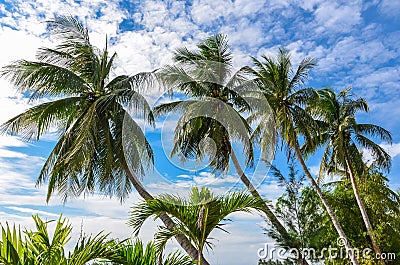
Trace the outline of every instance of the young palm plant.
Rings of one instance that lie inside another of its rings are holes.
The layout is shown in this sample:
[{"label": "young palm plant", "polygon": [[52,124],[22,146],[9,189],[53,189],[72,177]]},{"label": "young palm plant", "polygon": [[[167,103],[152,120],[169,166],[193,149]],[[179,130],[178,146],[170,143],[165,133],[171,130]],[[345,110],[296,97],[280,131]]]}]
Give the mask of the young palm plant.
[{"label": "young palm plant", "polygon": [[35,264],[34,259],[29,250],[26,243],[23,238],[20,229],[16,229],[15,226],[11,229],[7,222],[5,227],[1,225],[1,232],[2,232],[0,240],[0,264],[11,265],[21,265],[25,264],[27,265],[31,265]]},{"label": "young palm plant", "polygon": [[324,129],[320,134],[308,139],[301,149],[307,154],[314,153],[318,147],[325,146],[320,168],[319,178],[323,178],[325,173],[343,174],[350,179],[354,194],[374,250],[377,255],[381,256],[381,252],[376,241],[372,226],[359,191],[356,176],[362,176],[367,174],[363,159],[363,150],[368,150],[373,159],[373,164],[378,168],[385,170],[389,170],[391,165],[391,159],[385,150],[368,137],[368,136],[391,143],[392,139],[390,133],[386,130],[379,126],[371,124],[363,124],[357,123],[355,116],[359,111],[368,112],[369,108],[367,103],[363,98],[351,99],[350,89],[346,89],[337,94],[330,88],[318,90],[319,97],[311,109],[314,115],[322,122],[320,126]]},{"label": "young palm plant", "polygon": [[213,246],[208,235],[215,229],[226,231],[222,228],[227,216],[232,213],[241,211],[248,212],[252,210],[262,210],[264,202],[244,192],[234,192],[225,196],[215,196],[207,189],[203,187],[200,191],[197,187],[192,189],[189,199],[184,199],[180,197],[167,194],[161,195],[153,200],[145,201],[133,207],[129,224],[133,227],[135,232],[138,233],[141,227],[146,220],[152,217],[158,217],[161,213],[165,213],[169,214],[177,225],[171,229],[164,226],[159,226],[157,233],[155,235],[155,245],[159,253],[161,254],[168,240],[179,234],[184,234],[193,242],[198,251],[197,264],[202,265],[203,253],[204,248]]},{"label": "young palm plant", "polygon": [[[293,70],[289,52],[284,49],[279,49],[279,53],[276,59],[272,57],[262,56],[263,62],[253,58],[254,68],[247,68],[248,72],[253,75],[273,111],[278,135],[287,149],[289,157],[293,150],[311,184],[316,191],[329,215],[340,237],[344,238],[346,250],[350,253],[351,259],[354,265],[359,264],[351,250],[349,242],[333,210],[328,203],[323,194],[318,184],[309,171],[305,163],[303,155],[300,148],[298,136],[300,135],[308,139],[311,131],[318,131],[317,123],[314,120],[304,108],[306,104],[316,97],[316,92],[310,88],[302,88],[308,77],[309,70],[316,66],[316,61],[312,58],[306,58],[302,60],[295,72]],[[260,129],[255,128],[253,138],[259,141],[260,146],[268,137],[264,136],[263,124],[262,119],[259,125]],[[259,109],[252,115],[257,115],[261,117],[265,115],[263,109]]]},{"label": "young palm plant", "polygon": [[0,244],[0,264],[11,265],[51,265],[55,264],[66,265],[83,265],[100,258],[111,258],[114,254],[113,249],[115,245],[114,241],[106,239],[107,235],[103,235],[100,233],[94,237],[84,237],[80,238],[72,252],[67,256],[65,252],[65,246],[70,239],[72,228],[65,218],[60,217],[57,221],[54,233],[52,237],[48,234],[48,222],[43,222],[37,215],[33,217],[36,227],[35,231],[26,230],[24,239],[20,231],[14,228],[11,230],[7,223],[6,227],[2,227],[2,236]]},{"label": "young palm plant", "polygon": [[157,254],[157,250],[152,242],[149,242],[146,246],[138,239],[134,241],[130,239],[121,242],[116,244],[114,250],[113,248],[114,254],[111,258],[97,261],[96,265],[107,265],[105,264],[113,265],[117,265],[121,264],[126,265],[192,265],[193,263],[191,258],[182,254],[178,252],[171,253],[164,259],[160,259]]},{"label": "young palm plant", "polygon": [[[196,46],[199,50],[193,51],[183,48],[176,50],[174,57],[176,65],[164,67],[159,73],[161,78],[168,88],[175,89],[184,94],[189,99],[159,105],[153,109],[156,116],[171,112],[183,111],[175,130],[174,145],[171,155],[179,153],[186,158],[202,159],[207,155],[211,156],[210,163],[211,168],[218,171],[227,171],[231,160],[241,180],[254,197],[262,200],[261,196],[244,172],[232,147],[231,140],[238,140],[243,144],[247,165],[252,166],[254,161],[253,145],[249,138],[251,128],[240,113],[241,110],[250,110],[255,99],[244,95],[249,91],[254,91],[254,84],[248,80],[242,71],[232,72],[232,58],[226,36],[219,34],[208,38]],[[287,232],[285,228],[271,210],[267,203],[264,203],[262,210],[276,229],[282,236],[287,237]],[[267,138],[271,141],[263,149],[266,150],[275,144],[275,134],[271,133]],[[272,115],[264,115],[266,128],[271,128]],[[264,110],[268,109],[268,104],[260,104],[263,100],[258,99],[258,105],[263,106]]]},{"label": "young palm plant", "polygon": [[[107,46],[101,51],[90,43],[88,31],[76,18],[60,16],[48,22],[51,35],[61,42],[54,48],[41,48],[37,54],[37,61],[20,60],[2,68],[0,75],[7,78],[22,92],[29,92],[31,101],[45,99],[45,102],[32,107],[1,125],[0,129],[3,133],[20,134],[27,140],[38,140],[44,133],[54,129],[59,133],[59,139],[44,165],[37,180],[38,185],[48,182],[48,201],[55,190],[66,200],[68,196],[78,196],[84,193],[91,193],[96,190],[111,196],[116,196],[122,200],[128,196],[133,186],[144,199],[153,199],[141,184],[140,179],[144,175],[146,167],[152,166],[153,162],[152,150],[139,126],[127,111],[131,109],[134,114],[140,115],[150,123],[154,124],[153,116],[150,107],[145,99],[138,91],[149,79],[151,73],[140,73],[132,76],[122,75],[111,78],[116,53],[110,55]],[[180,237],[176,239],[193,258],[197,256],[195,249],[186,238]],[[174,226],[171,219],[166,215],[159,216],[168,227]]]}]

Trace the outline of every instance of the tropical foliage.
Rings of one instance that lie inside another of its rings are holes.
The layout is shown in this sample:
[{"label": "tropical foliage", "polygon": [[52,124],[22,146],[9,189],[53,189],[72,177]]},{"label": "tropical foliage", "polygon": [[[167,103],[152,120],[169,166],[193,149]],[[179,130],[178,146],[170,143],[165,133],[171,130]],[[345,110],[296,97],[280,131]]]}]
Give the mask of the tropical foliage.
[{"label": "tropical foliage", "polygon": [[363,160],[363,150],[367,150],[371,155],[373,159],[373,164],[377,167],[385,170],[389,170],[391,165],[391,159],[384,149],[366,136],[370,136],[391,143],[392,139],[390,133],[381,127],[373,124],[361,124],[357,123],[355,115],[360,111],[369,112],[368,103],[363,98],[351,99],[350,89],[348,88],[338,93],[338,96],[332,89],[324,89],[317,91],[320,96],[312,106],[311,111],[319,120],[322,131],[308,139],[302,148],[305,153],[314,153],[316,149],[321,146],[326,145],[321,161],[319,177],[323,177],[326,172],[337,174],[342,174],[350,179],[356,200],[372,243],[373,249],[377,254],[381,255],[369,217],[365,209],[364,203],[358,191],[358,185],[355,175],[363,176],[363,170],[366,168]]},{"label": "tropical foliage", "polygon": [[[333,260],[327,250],[335,248],[339,251],[343,245],[338,245],[338,239],[336,231],[322,205],[317,199],[317,194],[311,188],[306,186],[298,190],[297,188],[303,185],[301,176],[295,178],[290,164],[288,177],[284,177],[280,170],[274,169],[274,176],[280,179],[285,178],[284,183],[288,184],[285,192],[277,201],[275,207],[278,217],[285,219],[284,224],[293,229],[288,229],[295,240],[300,240],[303,248],[311,248],[315,250],[315,259],[324,264],[348,265],[348,259],[338,255]],[[388,179],[372,165],[370,168],[366,168],[360,184],[360,194],[365,201],[366,210],[375,229],[376,237],[385,259],[385,264],[395,264],[399,256],[399,226],[400,196],[388,187]],[[344,179],[325,184],[323,191],[326,198],[335,210],[338,219],[343,225],[343,229],[348,235],[352,246],[360,251],[358,262],[365,265],[378,264],[378,260],[374,258],[373,251],[363,258],[362,251],[366,249],[372,250],[372,246],[355,198],[351,184],[348,179]],[[277,241],[280,246],[288,250],[291,246],[271,228],[267,228],[266,233]],[[339,253],[334,250],[333,255]],[[293,208],[297,205],[296,210]]]},{"label": "tropical foliage", "polygon": [[162,258],[160,259],[156,249],[153,242],[150,242],[145,245],[139,240],[137,239],[134,241],[129,239],[122,242],[118,243],[114,249],[114,257],[107,259],[101,259],[97,261],[96,265],[192,265],[193,263],[190,257],[184,255],[177,251],[169,254],[165,259]]},{"label": "tropical foliage", "polygon": [[[277,215],[283,222],[287,230],[290,237],[285,239],[277,230],[271,227],[265,229],[267,235],[275,240],[280,247],[289,250],[296,244],[300,254],[305,248],[317,248],[318,244],[318,239],[324,214],[324,210],[320,206],[316,193],[309,187],[304,187],[305,175],[300,175],[296,167],[296,160],[291,156],[288,166],[288,174],[286,177],[277,167],[272,166],[270,171],[272,176],[277,179],[279,183],[285,190],[284,194],[277,199],[274,209]],[[313,260],[317,257],[303,257],[297,256],[290,260],[298,264],[306,264],[306,260]]]},{"label": "tropical foliage", "polygon": [[[350,251],[351,247],[346,235],[333,210],[324,196],[322,191],[310,172],[304,160],[304,156],[300,149],[299,136],[307,139],[311,137],[310,133],[314,132],[318,134],[320,130],[318,123],[307,110],[306,107],[314,100],[317,95],[314,89],[310,88],[304,87],[311,69],[316,66],[316,62],[314,58],[304,58],[300,63],[296,70],[294,70],[288,50],[280,49],[276,58],[263,56],[261,61],[253,57],[254,69],[247,67],[247,71],[253,75],[265,97],[268,101],[274,114],[276,125],[276,130],[283,144],[286,148],[288,156],[294,153],[298,160],[306,176],[317,193],[332,221],[340,237],[345,239],[346,250]],[[265,130],[255,130],[254,138],[259,140],[261,146],[268,138],[268,134],[264,136]],[[261,120],[265,115],[262,109],[255,114],[259,116]],[[352,264],[357,265],[358,263],[353,254],[351,254]]]},{"label": "tropical foliage", "polygon": [[203,187],[201,190],[194,188],[191,191],[189,200],[177,196],[165,194],[159,196],[153,200],[147,200],[133,207],[129,223],[133,228],[136,233],[138,233],[144,222],[151,217],[157,217],[164,212],[171,216],[177,225],[172,230],[164,226],[159,226],[157,233],[155,235],[155,246],[161,254],[168,240],[179,234],[187,235],[197,248],[199,255],[198,259],[198,264],[202,264],[203,249],[213,247],[209,237],[211,232],[215,229],[219,229],[224,231],[223,226],[228,215],[239,211],[248,212],[252,210],[261,210],[264,202],[259,200],[244,192],[234,192],[225,196],[216,196],[212,194],[210,190]]},{"label": "tropical foliage", "polygon": [[145,98],[136,91],[150,74],[144,73],[131,76],[123,75],[111,78],[116,53],[110,54],[107,45],[102,51],[90,43],[88,31],[73,17],[57,17],[48,23],[51,33],[60,43],[54,48],[40,48],[37,53],[37,61],[20,60],[2,68],[1,75],[5,77],[21,91],[30,93],[30,100],[34,101],[46,98],[53,99],[38,104],[4,123],[0,128],[2,132],[21,135],[25,140],[39,140],[44,133],[54,130],[59,136],[58,141],[41,170],[37,183],[42,184],[48,180],[48,201],[55,190],[65,199],[69,196],[76,196],[98,190],[105,194],[123,199],[130,193],[132,184],[138,186],[137,179],[143,176],[145,167],[153,164],[153,154],[150,146],[139,127],[124,107],[129,107],[153,125],[154,121],[150,107]]},{"label": "tropical foliage", "polygon": [[72,232],[72,227],[68,220],[60,216],[55,225],[53,236],[50,236],[48,227],[54,220],[45,222],[36,214],[33,218],[36,228],[34,231],[26,230],[22,234],[20,230],[8,225],[2,226],[2,236],[0,242],[0,264],[5,265],[82,265],[87,264],[108,265],[189,265],[193,264],[192,260],[188,257],[178,252],[171,253],[164,259],[160,259],[152,242],[149,242],[146,246],[139,240],[128,239],[121,242],[113,239],[107,239],[107,235],[100,233],[93,237],[81,235],[74,248],[68,254],[66,250],[66,245],[70,241]]},{"label": "tropical foliage", "polygon": [[[107,43],[102,51],[90,43],[88,31],[76,18],[61,16],[47,23],[51,33],[60,43],[54,48],[40,48],[37,54],[37,61],[20,60],[1,69],[0,75],[7,78],[22,92],[29,92],[31,101],[50,98],[50,100],[32,107],[1,125],[0,132],[21,135],[26,140],[39,140],[44,133],[54,130],[59,134],[58,140],[43,167],[37,181],[38,186],[48,181],[47,202],[56,190],[65,200],[69,197],[99,191],[103,194],[118,197],[122,202],[132,190],[132,185],[144,199],[153,199],[140,182],[147,168],[152,167],[154,158],[152,149],[141,129],[131,115],[138,115],[145,119],[150,125],[154,125],[152,110],[146,100],[138,91],[151,82],[151,73],[141,73],[130,76],[122,75],[112,78],[116,53],[109,54]],[[177,240],[193,258],[198,254],[185,237],[180,236]],[[165,215],[160,215],[161,220],[169,227],[173,227],[173,222]]]},{"label": "tropical foliage", "polygon": [[100,233],[93,237],[82,236],[76,244],[73,250],[67,254],[65,248],[71,237],[72,227],[65,218],[60,217],[56,223],[54,232],[52,236],[48,232],[48,224],[53,221],[44,222],[38,215],[32,217],[36,227],[35,231],[27,230],[24,231],[24,238],[20,229],[12,228],[7,224],[2,227],[2,236],[0,244],[0,264],[9,265],[53,265],[57,264],[68,265],[82,265],[99,258],[113,258],[115,245],[114,240],[108,240],[106,235]]},{"label": "tropical foliage", "polygon": [[[254,158],[253,142],[250,137],[251,127],[243,116],[243,112],[252,110],[255,105],[263,110],[263,138],[268,140],[262,142],[262,155],[270,153],[274,154],[275,143],[274,120],[267,101],[261,96],[253,80],[248,80],[243,69],[233,73],[232,64],[232,58],[226,36],[220,34],[208,38],[196,46],[197,50],[193,51],[183,48],[176,50],[174,58],[176,65],[164,67],[159,74],[164,83],[173,91],[174,89],[186,95],[188,99],[159,105],[154,108],[155,115],[179,111],[183,112],[175,129],[174,146],[171,156],[178,153],[189,159],[202,159],[207,154],[210,158],[210,166],[212,170],[221,171],[228,171],[231,159],[240,179],[253,196],[259,200],[263,199],[243,170],[232,146],[232,141],[237,140],[242,144],[247,166],[252,167]],[[265,202],[262,210],[277,230],[285,237],[288,233]]]}]

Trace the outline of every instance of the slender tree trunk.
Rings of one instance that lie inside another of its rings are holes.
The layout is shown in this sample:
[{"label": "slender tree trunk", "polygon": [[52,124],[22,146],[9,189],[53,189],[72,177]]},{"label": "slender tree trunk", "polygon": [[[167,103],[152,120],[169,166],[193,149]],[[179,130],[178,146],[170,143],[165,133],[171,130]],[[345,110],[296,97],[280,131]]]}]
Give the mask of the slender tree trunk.
[{"label": "slender tree trunk", "polygon": [[202,265],[204,263],[202,262],[204,258],[203,257],[202,253],[203,249],[199,249],[198,254],[198,265]]},{"label": "slender tree trunk", "polygon": [[[135,188],[143,199],[148,200],[154,199],[154,198],[143,186],[136,178],[131,172],[127,165],[126,164],[125,169],[126,173],[130,181]],[[186,236],[182,235],[176,235],[175,238],[182,248],[187,252],[190,257],[194,260],[198,258],[200,254],[197,250],[191,243]],[[167,228],[172,228],[176,225],[173,221],[167,214],[163,213],[159,217],[163,222]],[[205,265],[209,265],[208,261],[202,256],[202,264]]]},{"label": "slender tree trunk", "polygon": [[299,161],[302,167],[304,172],[308,178],[311,183],[313,187],[316,191],[333,223],[333,224],[339,235],[343,240],[344,245],[346,249],[347,254],[350,256],[351,261],[353,265],[359,265],[358,261],[355,256],[353,250],[350,245],[348,239],[343,230],[333,210],[327,201],[321,190],[319,186],[314,179],[308,169],[304,161],[303,156],[300,149],[298,144],[296,140],[295,143],[294,150]]},{"label": "slender tree trunk", "polygon": [[[231,158],[235,168],[241,180],[245,185],[250,192],[254,197],[262,200],[261,196],[247,177],[241,167],[235,153],[232,148],[231,153]],[[280,222],[266,203],[263,206],[263,211],[271,222],[272,224],[283,237],[288,238],[288,234],[285,228]]]},{"label": "slender tree trunk", "polygon": [[[345,157],[346,165],[349,171],[350,179],[354,194],[364,222],[367,229],[368,234],[371,240],[374,251],[380,257],[382,257],[381,251],[377,244],[376,239],[369,217],[367,213],[363,202],[359,193],[358,187],[354,174],[347,152],[345,152]],[[385,264],[383,260],[381,259],[379,260],[380,264]]]},{"label": "slender tree trunk", "polygon": [[[250,192],[254,197],[262,200],[261,196],[253,185],[247,177],[241,167],[239,162],[233,149],[231,149],[231,158],[235,168],[241,180],[245,185]],[[269,208],[267,204],[263,204],[263,211],[271,223],[280,234],[283,238],[288,239],[290,240],[287,232],[285,228],[277,218],[270,208]],[[297,244],[294,244],[292,247],[298,248]],[[309,264],[304,259],[305,265]]]}]

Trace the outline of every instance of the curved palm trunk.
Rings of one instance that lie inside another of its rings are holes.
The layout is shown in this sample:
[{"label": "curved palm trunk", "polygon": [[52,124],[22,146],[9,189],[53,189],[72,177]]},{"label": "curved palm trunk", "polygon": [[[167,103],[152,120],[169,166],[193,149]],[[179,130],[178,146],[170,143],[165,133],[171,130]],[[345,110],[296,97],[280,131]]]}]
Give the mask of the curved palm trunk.
[{"label": "curved palm trunk", "polygon": [[[179,236],[175,236],[175,238],[180,245],[191,258],[195,260],[196,259],[201,255],[202,259],[202,263],[201,264],[205,265],[209,265],[208,261],[204,258],[201,254],[191,243],[186,236],[182,235],[177,235]],[[128,166],[125,165],[124,169],[130,181],[135,188],[143,199],[148,200],[154,199],[154,198],[132,174],[128,167]],[[172,228],[176,225],[173,221],[167,214],[163,213],[159,217],[167,228]]]},{"label": "curved palm trunk", "polygon": [[[262,200],[261,196],[247,177],[241,167],[239,162],[233,149],[231,149],[231,158],[235,168],[241,180],[245,185],[250,192],[254,197]],[[289,238],[288,233],[285,228],[278,219],[266,203],[264,204],[263,205],[263,211],[272,224],[275,228],[281,235],[281,236],[285,238]],[[303,263],[301,264],[308,265],[307,261],[303,258],[302,257]],[[297,247],[295,244],[293,247]]]},{"label": "curved palm trunk", "polygon": [[[362,217],[365,225],[367,229],[368,234],[371,240],[374,251],[380,257],[382,256],[381,251],[377,244],[376,239],[369,217],[367,213],[363,202],[359,193],[358,187],[354,174],[353,169],[349,161],[350,161],[347,152],[345,152],[345,160],[347,168],[348,168],[352,187],[358,206],[361,212]],[[383,260],[380,260],[379,263],[381,264],[385,264]]]},{"label": "curved palm trunk", "polygon": [[[245,185],[250,192],[254,197],[262,200],[261,196],[247,177],[241,167],[234,151],[231,148],[231,158],[235,168],[241,180]],[[287,238],[288,233],[287,232],[285,228],[277,218],[267,204],[264,204],[264,206],[263,211],[271,222],[272,224],[283,237]]]},{"label": "curved palm trunk", "polygon": [[330,217],[331,220],[340,237],[344,240],[344,244],[346,249],[346,253],[350,256],[351,261],[353,265],[359,265],[358,261],[355,256],[353,250],[350,245],[349,241],[342,228],[333,210],[327,201],[321,190],[319,186],[314,179],[308,169],[304,161],[303,156],[300,149],[298,144],[296,140],[294,148],[297,157],[301,165],[303,170],[306,175],[317,193]]}]

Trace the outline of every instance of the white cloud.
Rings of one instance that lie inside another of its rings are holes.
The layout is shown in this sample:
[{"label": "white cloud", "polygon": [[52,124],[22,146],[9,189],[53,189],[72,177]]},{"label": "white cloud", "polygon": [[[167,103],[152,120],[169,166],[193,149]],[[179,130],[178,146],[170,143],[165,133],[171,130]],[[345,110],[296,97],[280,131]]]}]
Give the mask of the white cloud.
[{"label": "white cloud", "polygon": [[43,211],[35,209],[27,208],[23,207],[9,206],[4,207],[6,208],[15,211],[23,213],[27,213],[33,215],[37,214],[42,215],[54,217],[58,217],[60,215],[52,213],[45,211]]},{"label": "white cloud", "polygon": [[[260,0],[255,0],[251,1],[245,0],[237,0],[235,1],[234,2],[234,9],[232,13],[241,16],[252,15],[257,12],[262,11],[264,7],[264,4],[270,1]],[[286,1],[275,1],[282,4]]]},{"label": "white cloud", "polygon": [[366,73],[362,76],[358,77],[354,82],[358,87],[363,87],[366,89],[360,93],[364,96],[369,99],[373,99],[375,97],[383,96],[384,95],[393,98],[398,98],[400,95],[400,71],[398,67],[385,67],[378,69],[372,69]]},{"label": "white cloud", "polygon": [[380,12],[385,15],[389,17],[398,18],[398,14],[400,13],[400,4],[398,1],[386,0],[382,0],[378,6]]},{"label": "white cloud", "polygon": [[228,16],[232,8],[232,1],[216,0],[210,0],[202,1],[196,0],[198,1],[194,1],[191,15],[193,19],[196,23],[207,25],[211,25],[214,21],[224,16]]},{"label": "white cloud", "polygon": [[340,5],[335,2],[330,2],[327,1],[320,3],[314,13],[316,21],[320,27],[317,27],[317,33],[329,33],[338,31],[339,32],[348,32],[352,30],[354,25],[360,24],[361,20],[361,13],[362,1],[354,1],[346,5]]},{"label": "white cloud", "polygon": [[193,177],[194,182],[198,185],[202,186],[207,185],[217,185],[225,183],[236,183],[238,180],[238,178],[229,175],[227,176],[216,176],[215,174],[208,172],[200,172],[199,175]]},{"label": "white cloud", "polygon": [[29,144],[25,142],[21,140],[20,139],[20,138],[13,136],[3,136],[5,137],[0,137],[0,148],[9,147],[25,147]]},{"label": "white cloud", "polygon": [[391,145],[387,144],[380,144],[381,147],[385,149],[388,154],[393,158],[394,158],[400,154],[400,143],[395,143]]}]

